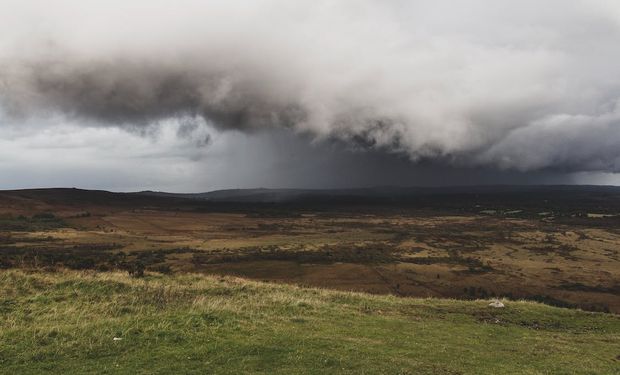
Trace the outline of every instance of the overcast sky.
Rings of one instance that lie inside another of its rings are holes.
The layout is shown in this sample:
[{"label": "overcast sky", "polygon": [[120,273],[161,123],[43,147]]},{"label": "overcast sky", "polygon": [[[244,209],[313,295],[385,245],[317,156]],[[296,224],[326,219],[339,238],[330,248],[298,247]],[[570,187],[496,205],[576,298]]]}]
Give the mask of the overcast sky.
[{"label": "overcast sky", "polygon": [[125,191],[148,189],[187,192],[249,187],[342,187],[384,185],[429,185],[507,183],[575,183],[620,184],[620,2],[611,0],[566,1],[562,0],[374,1],[360,0],[320,1],[255,0],[249,1],[148,0],[91,2],[86,1],[0,0],[0,188],[67,186]]}]

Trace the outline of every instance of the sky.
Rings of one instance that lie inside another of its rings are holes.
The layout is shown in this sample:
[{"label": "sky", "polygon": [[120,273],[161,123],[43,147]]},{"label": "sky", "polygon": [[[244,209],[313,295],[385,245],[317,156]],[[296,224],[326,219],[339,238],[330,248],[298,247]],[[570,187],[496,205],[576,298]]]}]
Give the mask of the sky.
[{"label": "sky", "polygon": [[468,0],[461,1],[347,0],[164,1],[0,0],[0,189],[63,186],[120,191],[155,190],[194,192],[228,188],[278,187],[331,188],[394,185],[549,184],[620,184],[620,45],[620,2],[603,0],[546,1]]}]

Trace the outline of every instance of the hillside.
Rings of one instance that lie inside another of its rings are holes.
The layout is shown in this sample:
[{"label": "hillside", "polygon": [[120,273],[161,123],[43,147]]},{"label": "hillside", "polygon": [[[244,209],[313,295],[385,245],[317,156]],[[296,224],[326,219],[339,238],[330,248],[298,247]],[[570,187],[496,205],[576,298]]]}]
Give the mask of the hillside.
[{"label": "hillside", "polygon": [[150,374],[331,373],[450,374],[546,373],[611,374],[620,372],[620,319],[617,315],[558,308],[530,302],[505,301],[506,308],[491,308],[485,300],[470,301],[402,298],[315,289],[248,281],[244,279],[187,274],[172,276],[151,274],[142,279],[129,278],[126,274],[66,271],[49,273],[14,270],[0,272],[0,374],[75,374],[90,373],[113,374]]}]

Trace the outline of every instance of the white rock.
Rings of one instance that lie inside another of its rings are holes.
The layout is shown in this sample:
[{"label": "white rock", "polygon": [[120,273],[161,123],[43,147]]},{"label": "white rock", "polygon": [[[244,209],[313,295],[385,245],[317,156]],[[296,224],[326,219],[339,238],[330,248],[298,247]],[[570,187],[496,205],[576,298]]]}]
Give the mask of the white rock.
[{"label": "white rock", "polygon": [[490,302],[488,306],[496,308],[502,308],[506,306],[501,302],[502,301],[497,300]]}]

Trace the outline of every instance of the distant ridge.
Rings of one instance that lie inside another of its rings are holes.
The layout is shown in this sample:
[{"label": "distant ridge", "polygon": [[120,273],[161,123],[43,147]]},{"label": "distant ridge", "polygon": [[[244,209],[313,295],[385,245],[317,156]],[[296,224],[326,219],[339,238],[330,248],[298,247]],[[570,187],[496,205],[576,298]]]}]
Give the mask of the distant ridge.
[{"label": "distant ridge", "polygon": [[150,191],[142,191],[135,194],[162,197],[191,199],[215,202],[264,203],[280,203],[310,200],[361,200],[365,199],[387,201],[406,200],[418,197],[437,195],[461,195],[532,194],[566,193],[575,194],[620,194],[620,187],[608,185],[481,185],[479,186],[422,187],[397,187],[391,186],[363,188],[337,189],[272,189],[266,188],[244,189],[228,189],[218,190],[202,193],[174,193]]},{"label": "distant ridge", "polygon": [[605,214],[620,219],[620,187],[587,185],[498,185],[492,186],[422,187],[379,187],[352,189],[235,189],[185,194],[150,191],[125,193],[67,188],[9,190],[0,191],[0,206],[17,209],[24,208],[34,212],[44,211],[46,207],[62,205],[72,209],[86,205],[103,208],[180,210],[202,212],[250,212],[257,213],[273,210],[286,213],[290,210],[360,210],[389,209],[406,213],[416,210],[442,211],[447,214],[478,213],[511,211],[535,217],[544,212],[550,212],[565,217],[576,217],[593,213]]}]

